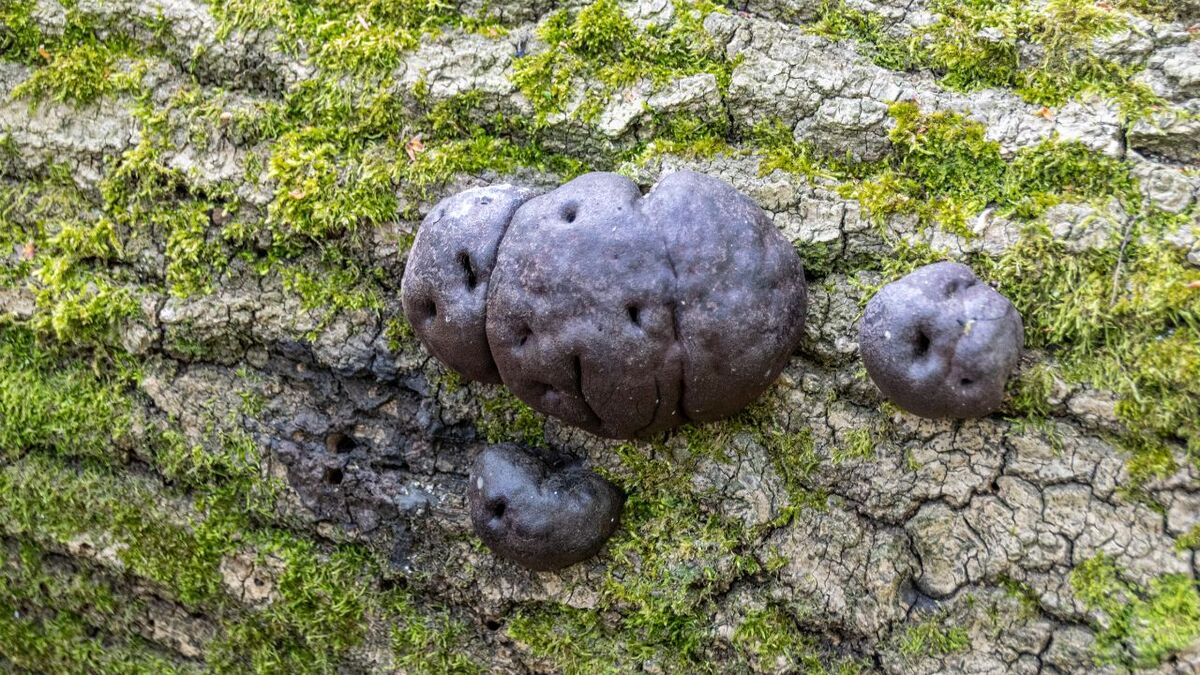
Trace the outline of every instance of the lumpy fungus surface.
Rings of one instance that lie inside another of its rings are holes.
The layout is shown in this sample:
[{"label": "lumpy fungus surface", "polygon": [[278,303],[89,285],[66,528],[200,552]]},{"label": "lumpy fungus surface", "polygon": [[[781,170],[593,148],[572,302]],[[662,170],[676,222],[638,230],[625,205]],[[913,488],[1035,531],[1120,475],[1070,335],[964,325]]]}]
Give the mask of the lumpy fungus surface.
[{"label": "lumpy fungus surface", "polygon": [[[614,438],[641,437],[689,422],[711,421],[733,414],[758,397],[781,372],[802,335],[806,308],[806,287],[801,260],[759,207],[724,181],[687,171],[666,176],[645,196],[634,182],[617,174],[589,173],[536,198],[508,186],[489,204],[480,204],[480,190],[463,192],[439,203],[422,225],[404,279],[404,308],[419,337],[440,360],[469,378],[489,382],[500,380],[531,407],[598,435]],[[471,274],[460,261],[464,250],[471,263]]]},{"label": "lumpy fungus surface", "polygon": [[905,411],[927,418],[961,418],[986,416],[1001,406],[1007,380],[1015,368],[1024,345],[1022,318],[1010,301],[982,281],[965,265],[944,261],[921,268],[881,289],[868,303],[859,330],[860,353],[869,376],[886,397]]},{"label": "lumpy fungus surface", "polygon": [[556,570],[584,560],[596,554],[616,529],[625,498],[617,488],[573,458],[544,451],[527,450],[514,445],[498,445],[486,448],[477,456],[469,476],[468,498],[472,523],[476,533],[493,552],[524,567],[539,571]]}]

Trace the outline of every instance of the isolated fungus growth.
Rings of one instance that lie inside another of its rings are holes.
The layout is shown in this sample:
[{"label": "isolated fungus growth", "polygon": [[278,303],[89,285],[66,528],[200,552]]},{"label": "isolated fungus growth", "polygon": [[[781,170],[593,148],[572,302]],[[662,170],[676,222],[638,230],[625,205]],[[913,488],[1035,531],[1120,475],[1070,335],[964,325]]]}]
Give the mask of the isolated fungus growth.
[{"label": "isolated fungus growth", "polygon": [[1002,295],[978,279],[968,267],[959,263],[941,262],[923,267],[881,289],[868,303],[859,331],[860,353],[869,376],[887,398],[906,411],[927,418],[961,418],[985,416],[1000,407],[1008,378],[1016,366],[1024,343],[1022,319],[1013,305]]},{"label": "isolated fungus growth", "polygon": [[[802,335],[806,308],[806,287],[801,260],[762,210],[727,183],[690,171],[664,177],[646,196],[630,179],[607,173],[586,174],[546,194],[531,198],[507,188],[512,210],[479,210],[476,190],[443,200],[422,224],[404,280],[404,308],[419,337],[440,360],[469,378],[490,382],[500,380],[531,407],[598,435],[614,438],[642,437],[689,422],[707,422],[734,414],[758,397],[781,372]],[[472,251],[475,286],[456,252]]]},{"label": "isolated fungus growth", "polygon": [[513,445],[489,446],[477,456],[470,472],[468,498],[472,523],[476,533],[494,553],[529,569],[543,571],[560,569],[594,556],[616,529],[625,499],[616,487],[584,466],[578,459],[545,451],[535,453]]}]

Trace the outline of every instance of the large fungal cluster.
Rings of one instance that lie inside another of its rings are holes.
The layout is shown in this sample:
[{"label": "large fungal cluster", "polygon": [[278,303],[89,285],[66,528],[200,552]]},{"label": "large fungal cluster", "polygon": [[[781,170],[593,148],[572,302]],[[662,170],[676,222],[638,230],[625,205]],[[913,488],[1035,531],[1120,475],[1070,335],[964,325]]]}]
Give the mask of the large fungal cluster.
[{"label": "large fungal cluster", "polygon": [[540,197],[508,185],[464,191],[439,203],[422,224],[403,281],[404,310],[417,335],[437,358],[469,379],[503,383],[532,408],[603,437],[618,438],[642,437],[687,423],[711,421],[733,414],[758,397],[781,372],[802,335],[806,308],[806,286],[800,258],[758,206],[724,182],[690,171],[665,176],[646,196],[630,179],[607,173],[586,174]]},{"label": "large fungal cluster", "polygon": [[[468,190],[441,201],[423,222],[410,255],[402,286],[404,310],[419,339],[442,362],[470,380],[504,384],[534,409],[601,436],[620,439],[647,436],[689,422],[705,422],[731,415],[757,398],[781,372],[804,332],[806,287],[801,261],[761,209],[725,182],[689,171],[666,176],[646,195],[630,180],[611,173],[589,173],[545,194],[506,184]],[[961,264],[937,262],[888,285],[870,300],[860,325],[859,342],[866,371],[886,397],[905,410],[924,417],[978,417],[997,410],[1023,347],[1023,323],[1012,304]],[[570,456],[502,444],[480,452],[471,470],[468,497],[474,530],[495,553],[533,570],[554,570],[593,556],[616,528],[624,498],[617,488]]]}]

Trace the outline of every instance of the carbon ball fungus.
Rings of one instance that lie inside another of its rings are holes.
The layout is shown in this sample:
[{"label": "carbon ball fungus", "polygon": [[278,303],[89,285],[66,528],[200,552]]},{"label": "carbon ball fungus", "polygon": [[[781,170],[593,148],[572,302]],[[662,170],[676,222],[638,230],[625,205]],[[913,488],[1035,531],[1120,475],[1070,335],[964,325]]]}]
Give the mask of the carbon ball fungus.
[{"label": "carbon ball fungus", "polygon": [[534,452],[514,445],[488,446],[477,456],[469,475],[468,501],[474,531],[494,553],[531,570],[548,571],[560,569],[594,556],[616,529],[625,499],[617,488],[572,457],[545,451]]},{"label": "carbon ball fungus", "polygon": [[[645,195],[630,179],[611,173],[588,173],[536,198],[505,186],[503,208],[479,202],[480,191],[467,191],[439,203],[421,226],[403,282],[405,312],[421,340],[442,362],[470,379],[503,383],[532,408],[600,436],[620,439],[647,436],[689,422],[708,422],[734,414],[762,394],[783,369],[802,336],[806,309],[806,287],[801,260],[759,207],[724,181],[687,171],[668,175]],[[465,255],[471,262],[471,273],[462,262]]]},{"label": "carbon ball fungus", "polygon": [[1022,318],[1009,300],[980,280],[963,264],[942,261],[919,269],[881,289],[867,305],[859,330],[860,352],[869,377],[889,400],[909,413],[928,418],[965,418],[986,416],[1001,406],[1007,380],[1017,365],[1024,343]]}]

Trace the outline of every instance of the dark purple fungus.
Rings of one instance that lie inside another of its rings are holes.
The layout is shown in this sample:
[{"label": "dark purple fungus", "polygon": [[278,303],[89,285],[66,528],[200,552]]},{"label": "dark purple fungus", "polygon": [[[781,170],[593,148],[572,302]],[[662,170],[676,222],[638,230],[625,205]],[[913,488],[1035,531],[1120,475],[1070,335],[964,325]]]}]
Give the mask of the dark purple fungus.
[{"label": "dark purple fungus", "polygon": [[485,331],[486,301],[497,249],[514,212],[533,195],[532,191],[507,185],[498,185],[467,190],[442,200],[423,221],[410,252],[402,283],[402,300],[406,316],[417,336],[432,354],[448,366],[470,379],[497,384],[501,379],[491,355]]},{"label": "dark purple fungus", "polygon": [[590,173],[525,203],[516,213],[498,252],[487,308],[487,334],[493,356],[504,383],[533,408],[599,435],[615,438],[644,436],[690,422],[706,422],[730,415],[756,399],[781,372],[802,335],[806,306],[806,287],[800,259],[760,208],[725,182],[692,172],[679,172],[663,179],[644,197],[635,183],[617,174]]},{"label": "dark purple fungus", "polygon": [[474,531],[494,553],[529,569],[543,571],[560,569],[594,556],[616,529],[624,501],[623,495],[616,487],[585,467],[579,459],[543,451],[536,453],[513,445],[489,446],[477,456],[470,472],[468,498]]},{"label": "dark purple fungus", "polygon": [[780,373],[803,334],[807,291],[800,259],[762,210],[727,183],[691,171],[666,176],[647,196],[629,179],[610,173],[589,173],[539,197],[508,186],[464,192],[440,203],[422,225],[404,275],[404,311],[419,337],[436,357],[470,379],[503,383],[533,408],[599,435],[615,438],[647,436],[688,422],[706,422],[733,414],[758,397]]},{"label": "dark purple fungus", "polygon": [[921,268],[881,289],[868,303],[859,330],[860,351],[868,374],[885,396],[900,408],[919,416],[931,418],[960,418],[985,416],[1000,407],[1008,378],[1016,366],[1024,344],[1022,319],[1013,305],[1003,296],[977,278],[969,268],[959,263],[941,262]]}]

